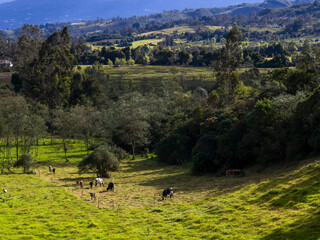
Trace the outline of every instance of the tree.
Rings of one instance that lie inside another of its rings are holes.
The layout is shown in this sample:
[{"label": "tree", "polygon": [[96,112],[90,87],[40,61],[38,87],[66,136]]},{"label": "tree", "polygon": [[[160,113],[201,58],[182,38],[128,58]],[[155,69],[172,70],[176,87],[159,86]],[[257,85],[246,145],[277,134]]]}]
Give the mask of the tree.
[{"label": "tree", "polygon": [[68,149],[71,148],[71,139],[75,134],[77,119],[73,114],[60,108],[53,110],[53,127],[54,131],[62,140],[63,150],[64,150],[66,162],[68,162],[67,153]]},{"label": "tree", "polygon": [[222,91],[225,92],[226,90],[228,97],[228,103],[230,106],[232,99],[233,92],[236,87],[233,83],[236,83],[232,79],[232,71],[233,73],[242,61],[242,50],[241,46],[242,40],[242,34],[235,22],[232,28],[227,34],[225,46],[221,50],[221,54],[219,60],[215,64],[215,68],[218,73],[219,85],[223,88]]},{"label": "tree", "polygon": [[76,118],[75,121],[76,127],[75,125],[76,130],[75,134],[80,135],[84,140],[86,146],[87,154],[89,154],[89,148],[90,138],[97,132],[99,128],[98,123],[99,112],[93,107],[89,105],[85,106],[78,106],[77,104],[77,106],[71,109],[71,111],[72,115]]},{"label": "tree", "polygon": [[145,98],[143,98],[138,92],[132,92],[134,93],[127,94],[121,97],[114,105],[112,109],[112,113],[108,116],[113,119],[112,122],[113,137],[115,141],[119,142],[119,144],[123,144],[131,147],[133,158],[135,160],[135,151],[137,147],[142,147],[148,143],[148,140],[150,129],[149,123],[147,121],[149,112],[146,107],[147,103]]},{"label": "tree", "polygon": [[85,156],[81,162],[79,162],[78,167],[79,172],[82,173],[88,170],[90,170],[95,173],[96,173],[97,177],[104,177],[109,178],[110,176],[109,171],[114,171],[118,170],[119,165],[119,161],[118,160],[112,152],[110,152],[107,146],[100,146],[90,154]]},{"label": "tree", "polygon": [[21,71],[18,72],[18,76],[22,84],[23,93],[28,97],[47,104],[52,110],[57,106],[68,104],[68,98],[70,94],[70,84],[75,62],[73,57],[70,52],[70,42],[71,38],[66,27],[60,32],[55,32],[46,39],[41,45],[38,58],[33,59],[33,61]]},{"label": "tree", "polygon": [[13,61],[15,62],[14,67],[16,71],[21,72],[19,71],[24,71],[27,66],[35,59],[38,58],[40,45],[41,45],[41,37],[42,33],[38,25],[32,25],[26,24],[20,29],[18,38],[16,43]]},{"label": "tree", "polygon": [[29,106],[26,102],[24,98],[20,96],[15,97],[6,97],[2,98],[0,103],[1,105],[0,109],[2,110],[1,115],[6,123],[7,128],[6,131],[8,142],[9,142],[10,137],[13,137],[14,139],[16,150],[16,159],[19,160],[19,142],[26,133],[26,128],[30,126],[29,115]]}]

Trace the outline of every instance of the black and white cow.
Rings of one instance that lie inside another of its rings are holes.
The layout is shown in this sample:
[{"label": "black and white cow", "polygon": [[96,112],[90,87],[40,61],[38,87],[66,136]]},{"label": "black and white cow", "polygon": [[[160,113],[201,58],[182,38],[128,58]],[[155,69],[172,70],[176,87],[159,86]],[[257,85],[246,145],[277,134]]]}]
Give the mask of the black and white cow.
[{"label": "black and white cow", "polygon": [[165,197],[166,198],[169,194],[171,199],[172,196],[173,198],[173,188],[171,187],[172,188],[168,188],[164,190],[162,195],[162,199],[163,201]]},{"label": "black and white cow", "polygon": [[89,193],[91,197],[91,201],[94,200],[96,200],[96,194],[94,193]]}]

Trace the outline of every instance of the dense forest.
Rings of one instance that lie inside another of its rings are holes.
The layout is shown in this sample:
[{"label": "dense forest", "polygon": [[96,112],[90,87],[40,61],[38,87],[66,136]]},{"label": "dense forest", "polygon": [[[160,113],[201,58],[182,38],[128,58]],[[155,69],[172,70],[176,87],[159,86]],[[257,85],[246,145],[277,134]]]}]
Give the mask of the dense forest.
[{"label": "dense forest", "polygon": [[[114,152],[125,150],[133,155],[153,151],[157,154],[159,161],[176,165],[189,164],[195,174],[209,172],[220,173],[229,168],[240,168],[256,164],[263,167],[274,163],[297,160],[312,154],[319,154],[319,104],[320,98],[319,80],[320,49],[317,41],[311,39],[297,40],[304,34],[316,34],[318,24],[297,18],[276,32],[251,32],[242,27],[253,22],[267,20],[269,24],[275,24],[273,19],[280,18],[277,10],[267,10],[236,21],[228,26],[236,18],[228,16],[220,16],[227,26],[211,31],[198,30],[193,33],[185,32],[183,36],[176,32],[165,36],[158,45],[124,46],[105,46],[93,49],[90,44],[91,38],[72,39],[67,26],[45,37],[39,26],[27,25],[20,29],[15,41],[3,36],[0,40],[0,59],[11,59],[15,66],[0,65],[2,74],[9,74],[11,80],[1,82],[0,127],[1,138],[7,142],[3,156],[5,161],[8,149],[15,147],[17,155],[30,153],[30,146],[44,138],[57,136],[62,139],[66,162],[73,139],[83,139],[88,153],[102,144],[108,144]],[[167,71],[176,72],[175,67],[180,66],[186,68],[202,67],[211,69],[212,77],[209,81],[189,81],[181,74],[174,78],[160,79],[146,87],[133,81],[114,80],[110,76],[111,69],[147,66],[167,66]],[[282,13],[283,19],[297,9],[306,11],[313,20],[320,8],[317,1],[311,4],[287,8],[288,13]],[[178,38],[197,39],[210,39],[210,44],[204,45],[188,44],[180,45],[176,43]],[[218,20],[217,16],[210,18],[193,18],[194,24],[201,22],[205,25]],[[124,27],[119,37],[128,36],[128,29]],[[292,36],[292,41],[280,41],[284,36]],[[135,24],[137,30],[148,27]],[[10,166],[10,160],[3,162],[3,166]]]}]

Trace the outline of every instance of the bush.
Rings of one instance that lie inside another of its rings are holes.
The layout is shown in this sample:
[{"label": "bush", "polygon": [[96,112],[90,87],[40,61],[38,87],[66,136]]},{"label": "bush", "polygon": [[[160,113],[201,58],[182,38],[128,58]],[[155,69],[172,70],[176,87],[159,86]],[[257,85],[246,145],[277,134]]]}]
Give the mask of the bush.
[{"label": "bush", "polygon": [[21,167],[23,168],[23,172],[26,173],[30,173],[30,169],[34,164],[34,160],[32,156],[28,154],[24,154],[22,155],[21,155],[19,159],[14,163],[14,167]]},{"label": "bush", "polygon": [[108,146],[103,146],[99,147],[90,154],[85,156],[81,162],[79,162],[78,167],[79,173],[82,173],[88,170],[90,170],[96,173],[98,178],[99,177],[105,177],[109,179],[110,175],[108,171],[114,171],[118,170],[119,166],[119,162],[115,155],[111,152]]}]

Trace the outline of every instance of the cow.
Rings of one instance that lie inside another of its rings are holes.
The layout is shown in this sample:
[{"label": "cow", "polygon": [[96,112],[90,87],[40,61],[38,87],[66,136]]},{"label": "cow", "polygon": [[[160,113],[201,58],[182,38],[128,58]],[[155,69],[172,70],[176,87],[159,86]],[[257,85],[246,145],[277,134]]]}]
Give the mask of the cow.
[{"label": "cow", "polygon": [[240,169],[228,169],[230,170],[226,170],[226,176],[243,176],[246,174]]},{"label": "cow", "polygon": [[172,188],[168,188],[164,190],[162,196],[162,200],[164,200],[169,194],[171,199],[172,196],[173,198],[173,188],[171,187]]},{"label": "cow", "polygon": [[7,193],[7,190],[5,189],[2,190],[4,191],[2,192]]},{"label": "cow", "polygon": [[52,166],[49,166],[49,172],[52,172]]},{"label": "cow", "polygon": [[52,170],[53,174],[55,174],[56,169],[54,167]]},{"label": "cow", "polygon": [[89,181],[91,182],[89,183],[91,190],[93,186],[93,181]]},{"label": "cow", "polygon": [[96,194],[94,193],[89,193],[91,197],[91,201],[94,200],[96,200]]},{"label": "cow", "polygon": [[84,187],[84,181],[81,180],[79,183],[81,189],[82,188]]},{"label": "cow", "polygon": [[107,191],[108,192],[110,190],[114,191],[114,186],[113,182],[111,182],[108,184]]},{"label": "cow", "polygon": [[99,183],[100,188],[102,186],[100,185],[105,186],[104,181],[103,183],[103,179],[99,178],[96,178],[95,181],[95,185],[96,187]]}]

